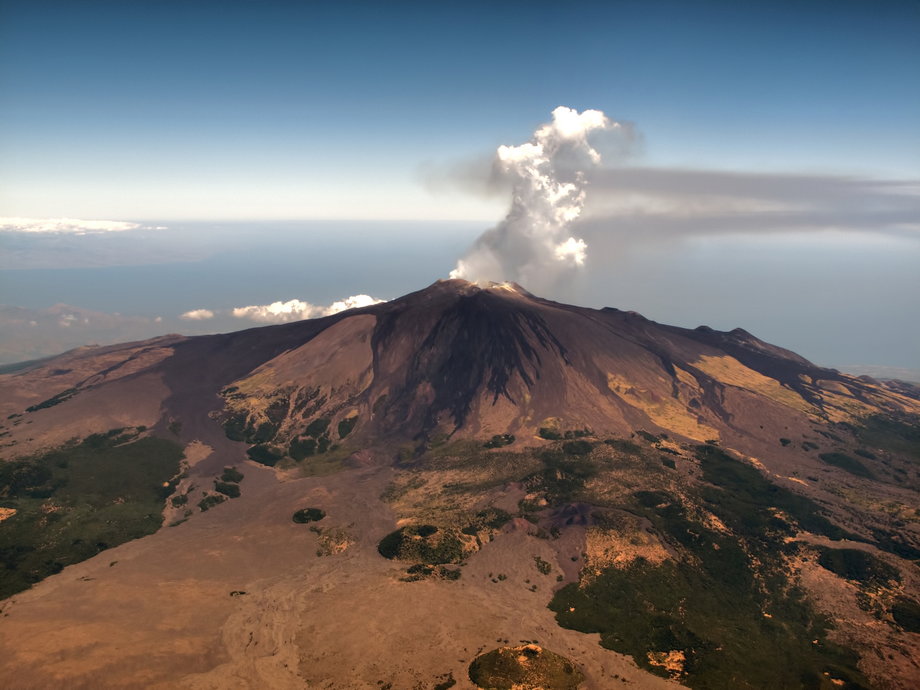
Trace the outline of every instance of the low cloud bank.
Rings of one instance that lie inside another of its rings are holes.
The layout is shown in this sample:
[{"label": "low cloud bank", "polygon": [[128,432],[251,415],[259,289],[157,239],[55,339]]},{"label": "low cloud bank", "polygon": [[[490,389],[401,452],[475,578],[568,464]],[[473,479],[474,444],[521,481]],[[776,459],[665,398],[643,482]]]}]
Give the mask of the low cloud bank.
[{"label": "low cloud bank", "polygon": [[[89,220],[69,218],[35,218],[13,217],[0,217],[0,231],[5,232],[67,234],[79,235],[129,231],[141,228],[142,224],[126,221],[100,220]],[[161,226],[153,229],[166,229]]]},{"label": "low cloud bank", "polygon": [[206,309],[196,309],[185,312],[178,317],[184,320],[191,320],[196,321],[212,319],[215,315],[213,311]]},{"label": "low cloud bank", "polygon": [[327,306],[319,306],[296,299],[285,302],[278,301],[267,305],[252,305],[232,309],[232,315],[237,318],[247,319],[261,323],[282,323],[332,315],[350,309],[373,305],[384,301],[365,294],[360,294],[336,301]]},{"label": "low cloud bank", "polygon": [[278,301],[263,305],[251,305],[233,308],[225,311],[214,311],[207,309],[195,309],[180,315],[180,319],[197,321],[211,319],[221,314],[265,324],[284,323],[332,315],[350,309],[374,305],[386,301],[364,294],[346,297],[324,306],[312,304],[295,298],[284,302]]}]

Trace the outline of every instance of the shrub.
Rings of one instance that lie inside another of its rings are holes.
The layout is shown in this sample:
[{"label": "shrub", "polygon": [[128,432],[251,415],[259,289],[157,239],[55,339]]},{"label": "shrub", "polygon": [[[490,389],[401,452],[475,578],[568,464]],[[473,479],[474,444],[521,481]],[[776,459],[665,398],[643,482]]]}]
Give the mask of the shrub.
[{"label": "shrub", "polygon": [[315,439],[311,438],[305,439],[296,439],[291,442],[289,446],[289,453],[292,458],[298,461],[302,460],[315,454],[317,447],[317,443]]},{"label": "shrub", "polygon": [[323,435],[326,431],[330,423],[330,420],[326,418],[317,418],[310,423],[304,431],[304,435],[317,438]]},{"label": "shrub", "polygon": [[499,448],[513,444],[515,440],[514,435],[508,434],[502,434],[498,435],[495,435],[483,445],[487,448]]},{"label": "shrub", "polygon": [[220,477],[220,481],[227,482],[239,483],[245,476],[240,472],[235,467],[225,467],[221,476]]},{"label": "shrub", "polygon": [[552,688],[556,690],[574,690],[583,682],[584,677],[580,670],[567,658],[535,645],[530,644],[517,647],[503,647],[481,655],[474,659],[469,668],[469,679],[478,687],[499,690],[512,690],[512,688]]},{"label": "shrub", "polygon": [[267,466],[274,466],[284,456],[269,445],[256,445],[247,450],[247,455],[254,461]]},{"label": "shrub", "polygon": [[643,430],[639,430],[635,433],[649,443],[654,444],[660,442],[661,438]]},{"label": "shrub", "polygon": [[232,483],[219,481],[215,481],[215,490],[229,498],[235,498],[241,495],[240,487],[236,483]]},{"label": "shrub", "polygon": [[304,524],[321,520],[327,515],[322,509],[314,508],[305,508],[294,513],[292,517],[292,521],[299,524]]},{"label": "shrub", "polygon": [[539,556],[534,556],[534,562],[536,567],[538,571],[544,575],[549,575],[552,570],[552,565],[548,562],[543,559]]},{"label": "shrub", "polygon": [[351,433],[356,423],[358,418],[357,416],[353,416],[343,420],[338,423],[338,435],[340,439],[343,439]]},{"label": "shrub", "polygon": [[198,504],[199,509],[203,512],[205,512],[211,508],[227,500],[226,496],[219,494],[207,494]]},{"label": "shrub", "polygon": [[436,565],[447,563],[459,563],[463,556],[463,545],[456,533],[452,530],[441,530],[432,525],[413,526],[409,525],[388,534],[378,543],[378,552],[386,558]]}]

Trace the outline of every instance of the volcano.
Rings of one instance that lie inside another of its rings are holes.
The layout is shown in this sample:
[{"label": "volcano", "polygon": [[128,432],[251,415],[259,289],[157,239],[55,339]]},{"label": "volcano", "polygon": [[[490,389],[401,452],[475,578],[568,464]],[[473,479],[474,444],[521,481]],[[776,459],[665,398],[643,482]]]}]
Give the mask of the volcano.
[{"label": "volcano", "polygon": [[512,687],[615,687],[862,687],[913,688],[920,682],[920,466],[920,388],[825,369],[741,330],[679,329],[615,308],[589,309],[540,299],[514,283],[481,285],[450,279],[398,299],[318,319],[201,337],[166,336],[142,342],[77,350],[0,375],[0,597],[0,676],[7,687],[300,688]]}]

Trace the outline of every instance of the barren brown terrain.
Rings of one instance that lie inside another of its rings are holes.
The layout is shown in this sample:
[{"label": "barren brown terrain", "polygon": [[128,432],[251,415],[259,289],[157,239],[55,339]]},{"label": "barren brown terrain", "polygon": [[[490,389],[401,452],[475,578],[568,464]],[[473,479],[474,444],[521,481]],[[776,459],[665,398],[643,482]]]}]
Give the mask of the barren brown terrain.
[{"label": "barren brown terrain", "polygon": [[[585,677],[581,687],[915,687],[920,680],[920,637],[912,617],[920,597],[920,495],[919,390],[825,370],[745,332],[665,327],[628,311],[583,309],[539,299],[514,285],[477,286],[463,281],[443,281],[402,299],[325,318],[216,336],[171,336],[147,342],[78,350],[0,377],[0,456],[13,473],[0,490],[1,527],[52,535],[61,520],[93,520],[67,487],[77,485],[73,458],[114,458],[87,481],[111,487],[121,449],[178,443],[184,458],[158,485],[138,478],[157,514],[139,509],[149,534],[117,545],[103,538],[90,553],[46,572],[26,569],[22,547],[3,541],[4,571],[35,582],[0,602],[0,681],[9,688],[473,688],[469,664],[489,650],[534,645],[564,656]],[[133,501],[115,485],[106,507]],[[775,668],[757,657],[787,659]]]}]

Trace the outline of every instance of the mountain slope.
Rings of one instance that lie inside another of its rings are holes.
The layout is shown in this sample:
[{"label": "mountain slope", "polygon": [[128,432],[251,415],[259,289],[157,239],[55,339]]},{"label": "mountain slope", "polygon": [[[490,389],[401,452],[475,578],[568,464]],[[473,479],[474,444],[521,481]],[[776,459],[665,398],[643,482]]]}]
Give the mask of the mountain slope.
[{"label": "mountain slope", "polygon": [[[615,675],[651,686],[656,674],[696,687],[858,686],[911,687],[917,676],[920,452],[918,389],[827,370],[744,332],[669,327],[617,309],[592,310],[543,300],[512,284],[481,286],[452,279],[393,301],[320,319],[193,339],[174,336],[118,346],[77,350],[0,378],[1,457],[23,477],[35,467],[51,467],[46,485],[8,479],[0,489],[9,524],[41,536],[51,513],[79,526],[83,510],[66,488],[78,480],[60,454],[83,452],[77,441],[94,432],[116,454],[153,435],[185,447],[182,471],[162,478],[167,500],[162,530],[68,568],[5,603],[0,645],[8,653],[0,674],[14,674],[39,688],[53,677],[75,685],[143,683],[168,687],[256,686],[405,687],[454,681],[469,687],[465,669],[484,648],[535,640],[568,655],[592,687],[610,687]],[[458,650],[451,663],[427,653],[432,635]],[[294,511],[310,506],[325,514],[309,529],[290,520]],[[18,573],[21,551],[37,545],[9,544],[3,567]],[[82,632],[67,640],[48,633],[63,621]],[[93,608],[115,590],[124,612]],[[34,664],[35,650],[59,660],[45,669]],[[434,612],[420,618],[409,612],[416,599]],[[146,660],[140,648],[153,648],[165,664]],[[333,660],[339,654],[354,661],[347,671]],[[76,663],[87,644],[98,652]],[[187,657],[177,651],[179,641],[196,652]]]}]

